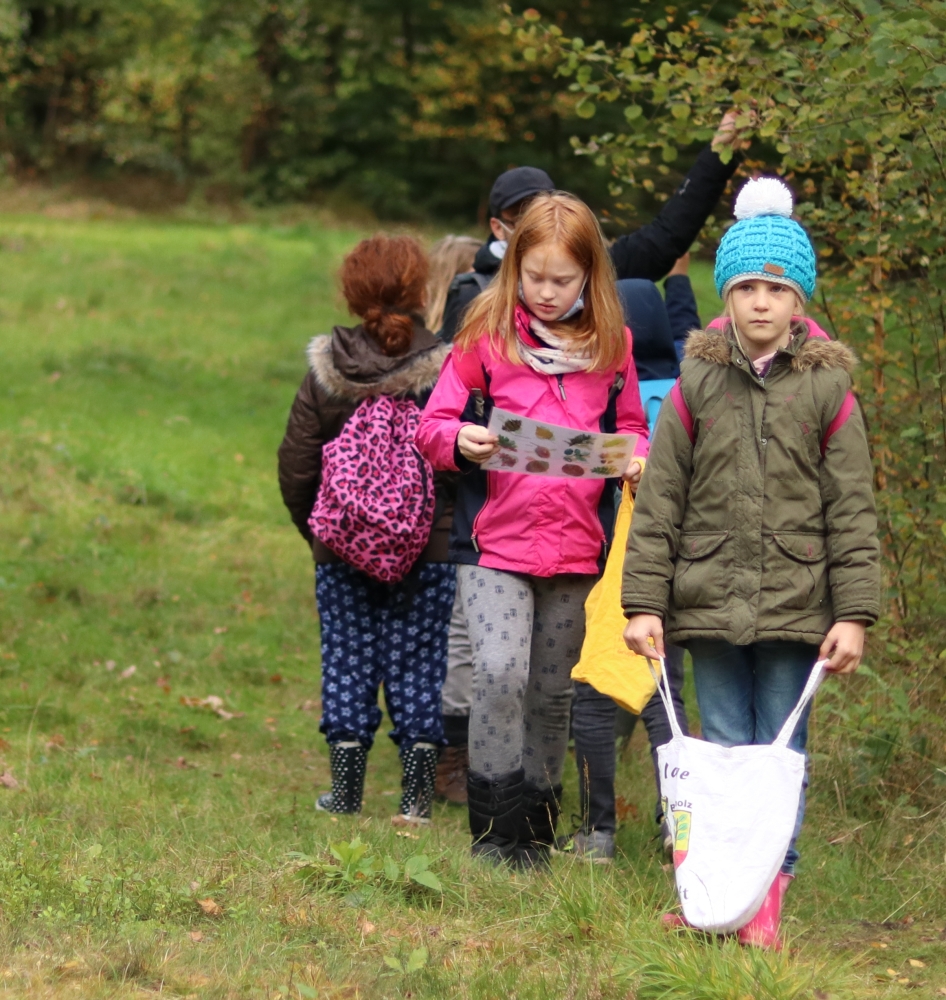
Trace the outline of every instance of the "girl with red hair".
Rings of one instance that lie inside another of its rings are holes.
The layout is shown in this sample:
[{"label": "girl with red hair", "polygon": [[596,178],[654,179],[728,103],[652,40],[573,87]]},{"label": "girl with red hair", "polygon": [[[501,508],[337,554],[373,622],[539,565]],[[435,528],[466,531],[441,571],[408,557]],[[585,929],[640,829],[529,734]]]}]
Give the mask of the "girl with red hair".
[{"label": "girl with red hair", "polygon": [[356,326],[336,326],[330,335],[314,337],[308,348],[309,370],[296,397],[279,454],[279,478],[283,499],[300,533],[310,545],[316,565],[316,597],[320,619],[322,666],[322,717],[320,727],[329,745],[333,790],[318,797],[316,808],[334,813],[358,813],[361,809],[367,755],[382,717],[377,701],[379,686],[384,685],[386,706],[395,725],[389,736],[398,746],[403,768],[401,807],[395,824],[429,823],[438,751],[444,743],[439,697],[446,666],[447,627],[455,595],[455,569],[447,559],[446,480],[435,477],[438,519],[414,569],[399,583],[383,583],[345,562],[313,534],[308,521],[322,481],[324,446],[340,434],[363,400],[386,396],[425,404],[448,350],[426,329],[422,317],[429,266],[422,247],[412,238],[379,236],[361,242],[344,260],[340,284],[351,312],[362,319]]}]

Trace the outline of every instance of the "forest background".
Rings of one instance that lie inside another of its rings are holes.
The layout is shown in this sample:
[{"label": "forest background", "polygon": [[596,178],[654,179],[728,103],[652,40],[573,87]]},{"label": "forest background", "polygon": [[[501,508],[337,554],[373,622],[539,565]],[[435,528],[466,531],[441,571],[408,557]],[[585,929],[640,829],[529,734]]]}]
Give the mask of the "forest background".
[{"label": "forest background", "polygon": [[[873,434],[895,641],[910,636],[910,623],[934,630],[933,648],[946,646],[942,594],[946,564],[946,425],[942,226],[946,191],[946,4],[942,0],[722,2],[691,8],[595,0],[514,10],[496,0],[146,0],[82,0],[44,5],[0,0],[0,158],[8,176],[70,179],[161,208],[188,200],[267,203],[305,200],[403,222],[483,226],[490,179],[515,164],[536,164],[593,205],[611,235],[654,215],[726,109],[736,107],[749,148],[740,175],[766,168],[784,173],[800,195],[798,209],[819,247],[824,278],[818,303],[832,331],[853,341],[867,363],[860,388]],[[711,242],[721,231],[712,218],[704,234]]]},{"label": "forest background", "polygon": [[[856,384],[871,436],[884,561],[885,617],[870,634],[868,669],[822,702],[814,812],[826,882],[821,896],[809,897],[811,938],[870,909],[874,935],[896,920],[941,921],[944,878],[946,591],[946,316],[943,234],[946,205],[946,0],[750,0],[690,8],[600,0],[508,9],[492,0],[225,0],[92,0],[42,5],[0,0],[0,143],[6,204],[20,188],[95,193],[154,217],[135,229],[95,219],[82,227],[6,215],[0,235],[0,325],[8,373],[3,443],[0,674],[8,687],[0,780],[29,777],[35,728],[47,748],[9,820],[17,829],[0,867],[7,900],[22,896],[22,921],[0,926],[0,942],[40,954],[23,936],[41,910],[54,923],[94,911],[105,927],[118,905],[160,912],[165,887],[181,875],[160,845],[136,877],[144,888],[128,894],[124,876],[109,889],[94,871],[118,778],[101,783],[100,760],[152,790],[149,754],[171,761],[174,778],[208,777],[188,814],[168,779],[169,830],[186,815],[210,816],[206,788],[240,752],[200,768],[190,758],[216,742],[187,722],[198,687],[178,709],[158,708],[170,682],[134,694],[108,734],[99,694],[145,659],[144,645],[172,635],[180,590],[145,583],[153,561],[178,551],[158,540],[168,535],[231,530],[233,505],[203,495],[227,478],[212,465],[229,449],[258,476],[245,522],[275,517],[267,435],[278,425],[299,376],[297,350],[314,323],[332,322],[331,270],[350,243],[373,227],[409,227],[428,239],[447,228],[482,233],[490,180],[512,164],[535,164],[594,205],[610,236],[652,218],[730,107],[748,144],[736,179],[764,170],[784,174],[819,252],[820,286],[811,310],[827,329],[851,342],[862,358]],[[302,661],[311,623],[280,588],[289,544],[278,531],[246,569],[243,540],[233,541],[233,579],[273,589],[271,635],[247,617],[244,652],[226,652],[219,624],[209,652],[179,636],[167,656],[191,686],[238,677],[249,739],[265,739],[298,696],[259,667],[271,650]],[[129,471],[150,455],[187,468],[179,446],[129,443],[117,486],[96,470],[107,451],[100,438],[138,432],[128,418],[143,388],[208,400],[205,414],[169,408],[160,434],[178,434],[194,420],[193,482],[180,495]],[[236,421],[218,374],[246,367],[241,399],[272,389],[265,429],[252,409]],[[120,546],[107,540],[114,524],[127,532],[128,555],[101,594],[79,569]],[[213,567],[179,559],[173,572],[207,574],[207,595],[193,622],[194,637],[222,612]],[[252,224],[249,229],[162,228],[177,205],[209,228],[207,205]],[[301,204],[329,208],[334,225],[277,226],[274,207]],[[596,948],[592,904],[582,897],[569,911],[556,896],[549,910],[575,914],[575,948]],[[46,684],[87,698],[74,713],[41,705]],[[729,214],[726,198],[701,237],[707,258]],[[141,728],[144,717],[155,730],[139,756],[118,754]],[[106,635],[123,670],[108,675],[95,656]],[[457,820],[439,870],[452,872],[463,837]],[[88,421],[66,446],[58,423],[88,409]],[[241,321],[249,338],[242,362],[227,347]],[[887,968],[877,995],[913,985]],[[278,783],[263,769],[255,786],[280,803]],[[21,417],[28,396],[44,413],[39,430]],[[47,817],[72,815],[76,844]],[[194,889],[171,901],[185,916],[195,910]],[[465,869],[452,877],[458,893],[479,876]],[[148,834],[123,817],[136,851]],[[274,833],[267,860],[284,850],[285,837]],[[695,949],[693,983],[700,980],[704,951]],[[261,901],[272,887],[262,874],[254,885]],[[223,430],[257,441],[232,447]],[[284,827],[296,832],[295,793]],[[535,954],[554,953],[552,929]],[[54,975],[71,976],[74,963],[63,958]],[[83,544],[83,559],[54,547]],[[129,783],[126,806],[145,793]],[[276,302],[285,328],[271,330]],[[227,613],[247,614],[243,595]],[[74,323],[89,342],[68,339]],[[149,360],[167,350],[170,368]],[[623,904],[623,882],[607,898]],[[195,858],[207,839],[193,833]]]}]

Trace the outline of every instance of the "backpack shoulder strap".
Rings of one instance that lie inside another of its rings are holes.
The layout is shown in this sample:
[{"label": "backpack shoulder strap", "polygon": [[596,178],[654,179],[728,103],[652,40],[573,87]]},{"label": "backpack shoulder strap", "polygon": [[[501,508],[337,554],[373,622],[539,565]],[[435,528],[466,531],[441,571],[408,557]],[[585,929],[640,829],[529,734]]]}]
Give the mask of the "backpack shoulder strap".
[{"label": "backpack shoulder strap", "polygon": [[480,292],[484,291],[488,286],[492,280],[491,276],[482,273],[474,270],[456,275],[452,280],[449,291],[454,291],[459,290],[462,286],[467,285],[475,284]]},{"label": "backpack shoulder strap", "polygon": [[604,433],[617,433],[617,403],[618,397],[625,384],[625,377],[619,371],[609,389],[606,408],[599,423],[600,431]]},{"label": "backpack shoulder strap", "polygon": [[476,350],[463,350],[454,345],[451,356],[455,370],[468,391],[473,408],[473,415],[477,421],[483,421],[486,417],[486,407],[489,396],[489,386],[490,378]]},{"label": "backpack shoulder strap", "polygon": [[675,383],[669,394],[671,401],[691,444],[695,444],[695,437],[693,417],[683,393],[681,385],[681,380],[679,377]]}]

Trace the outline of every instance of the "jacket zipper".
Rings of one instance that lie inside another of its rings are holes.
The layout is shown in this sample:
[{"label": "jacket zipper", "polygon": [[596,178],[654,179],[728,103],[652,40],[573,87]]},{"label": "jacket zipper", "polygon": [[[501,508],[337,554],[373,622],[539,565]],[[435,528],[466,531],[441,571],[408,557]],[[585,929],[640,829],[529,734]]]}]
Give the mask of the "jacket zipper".
[{"label": "jacket zipper", "polygon": [[488,504],[490,497],[490,483],[491,485],[490,473],[486,470],[487,484],[486,499],[474,519],[471,532],[471,542],[475,551],[479,554],[481,551],[477,542],[478,526],[480,519]]},{"label": "jacket zipper", "polygon": [[563,374],[559,373],[556,377],[557,379],[560,395],[562,400],[565,401],[567,400],[564,384],[563,378]]}]

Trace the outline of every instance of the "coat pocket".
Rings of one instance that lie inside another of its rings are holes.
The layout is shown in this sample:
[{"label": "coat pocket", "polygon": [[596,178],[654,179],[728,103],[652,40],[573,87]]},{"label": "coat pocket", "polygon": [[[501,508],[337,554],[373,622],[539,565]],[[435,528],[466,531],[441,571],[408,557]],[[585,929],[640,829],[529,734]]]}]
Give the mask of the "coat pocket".
[{"label": "coat pocket", "polygon": [[820,534],[800,532],[773,532],[766,540],[765,549],[766,565],[763,569],[762,584],[769,598],[766,602],[772,610],[816,610],[823,605],[827,594],[826,545],[824,536]]},{"label": "coat pocket", "polygon": [[729,535],[728,531],[712,532],[685,532],[681,534],[673,581],[673,600],[675,608],[679,610],[694,608],[719,608],[725,600],[724,569],[719,550]]}]

